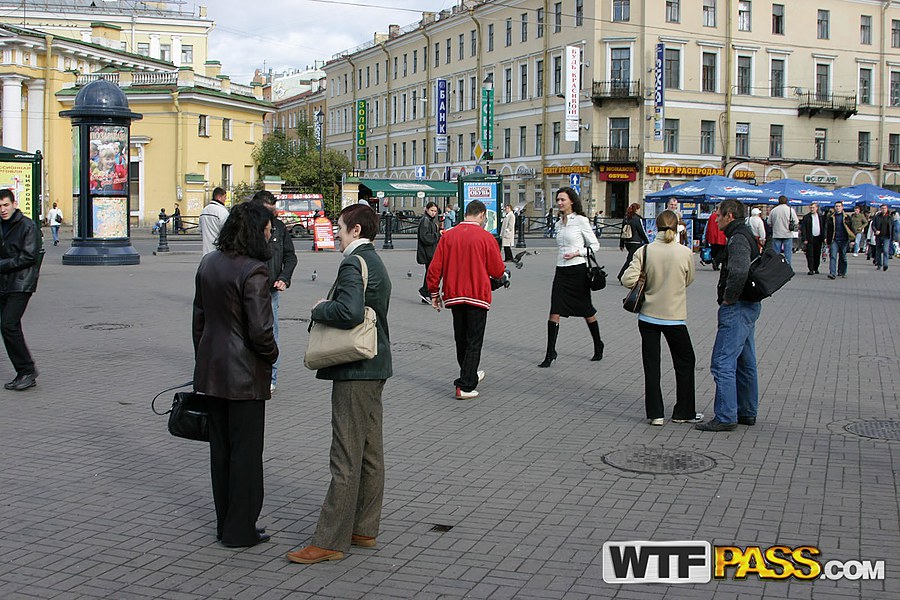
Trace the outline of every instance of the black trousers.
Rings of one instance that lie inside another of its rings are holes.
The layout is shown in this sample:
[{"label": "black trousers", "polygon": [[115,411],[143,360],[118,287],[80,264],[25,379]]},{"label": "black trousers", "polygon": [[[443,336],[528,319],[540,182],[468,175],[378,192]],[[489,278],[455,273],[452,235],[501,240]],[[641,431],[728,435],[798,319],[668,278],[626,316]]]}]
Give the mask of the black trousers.
[{"label": "black trousers", "polygon": [[676,403],[672,415],[672,419],[692,419],[696,417],[695,402],[695,356],[687,327],[683,325],[658,325],[638,320],[638,325],[642,343],[642,355],[645,384],[645,405],[647,419],[663,418],[665,414],[660,384],[660,334],[664,335],[672,356],[676,378]]},{"label": "black trousers", "polygon": [[21,324],[21,320],[31,296],[31,292],[13,292],[0,295],[0,330],[7,353],[18,375],[35,374],[35,367],[32,356],[26,344]]},{"label": "black trousers", "polygon": [[625,242],[625,248],[628,254],[624,263],[618,274],[617,279],[620,280],[622,276],[627,269],[630,264],[635,253],[643,245],[639,242]]},{"label": "black trousers", "polygon": [[428,259],[424,266],[425,275],[423,277],[423,283],[419,291],[420,295],[429,298],[430,294],[427,287],[427,277],[428,269],[432,259]]},{"label": "black trousers", "polygon": [[213,494],[217,517],[217,536],[228,545],[251,545],[257,542],[256,522],[261,511],[264,496],[262,459],[265,415],[265,402],[260,400],[231,400],[211,398],[209,402],[209,423],[211,474]]},{"label": "black trousers", "polygon": [[488,310],[483,308],[462,304],[451,307],[458,364],[460,368],[460,377],[453,382],[455,386],[466,392],[474,390],[478,382],[477,377],[478,365],[479,367]]},{"label": "black trousers", "polygon": [[513,247],[504,245],[503,247],[504,253],[504,261],[506,262],[510,262],[514,260],[513,251],[512,253],[512,248]]},{"label": "black trousers", "polygon": [[813,237],[808,240],[806,247],[806,258],[809,271],[814,273],[818,271],[821,261],[822,246],[824,238],[822,235],[818,237]]}]

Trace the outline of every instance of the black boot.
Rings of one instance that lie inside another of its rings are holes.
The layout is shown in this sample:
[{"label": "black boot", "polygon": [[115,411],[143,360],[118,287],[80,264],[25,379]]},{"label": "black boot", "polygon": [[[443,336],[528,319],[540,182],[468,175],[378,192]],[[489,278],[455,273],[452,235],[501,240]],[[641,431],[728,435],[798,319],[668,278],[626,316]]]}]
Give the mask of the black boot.
[{"label": "black boot", "polygon": [[541,368],[548,368],[557,357],[557,352],[555,351],[555,347],[559,330],[559,324],[552,321],[548,321],[547,328],[547,348],[544,361],[538,365]]},{"label": "black boot", "polygon": [[589,322],[588,325],[593,341],[594,347],[594,354],[590,361],[599,361],[603,359],[604,344],[600,336],[599,327],[599,323],[595,321],[593,322]]}]

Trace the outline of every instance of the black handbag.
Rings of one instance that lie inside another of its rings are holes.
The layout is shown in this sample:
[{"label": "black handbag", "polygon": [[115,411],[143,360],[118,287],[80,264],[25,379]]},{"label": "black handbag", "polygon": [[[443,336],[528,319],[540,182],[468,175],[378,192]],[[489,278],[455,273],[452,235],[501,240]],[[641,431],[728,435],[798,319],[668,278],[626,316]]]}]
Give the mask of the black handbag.
[{"label": "black handbag", "polygon": [[168,415],[168,430],[170,434],[176,437],[198,441],[209,442],[209,435],[207,396],[193,392],[178,392],[174,394],[172,406],[168,411],[160,412],[155,408],[155,400],[166,392],[191,385],[194,381],[190,381],[184,384],[172,387],[162,391],[156,395],[151,403],[151,410],[158,415]]},{"label": "black handbag", "polygon": [[606,286],[607,275],[604,269],[605,266],[600,266],[593,251],[590,246],[587,246],[587,254],[586,258],[587,266],[587,279],[589,288],[593,291],[603,290]]},{"label": "black handbag", "polygon": [[646,270],[647,246],[644,244],[641,271],[638,280],[623,300],[623,308],[628,311],[634,313],[639,313],[642,307],[644,300],[646,281]]}]

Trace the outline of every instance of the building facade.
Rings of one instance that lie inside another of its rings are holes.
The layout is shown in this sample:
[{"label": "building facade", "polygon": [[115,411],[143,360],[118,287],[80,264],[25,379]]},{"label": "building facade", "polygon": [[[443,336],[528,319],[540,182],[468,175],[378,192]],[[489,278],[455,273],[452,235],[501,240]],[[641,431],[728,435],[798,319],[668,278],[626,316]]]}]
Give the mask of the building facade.
[{"label": "building facade", "polygon": [[[783,3],[753,0],[561,0],[490,0],[462,3],[402,29],[394,25],[364,45],[336,56],[326,64],[328,146],[342,151],[369,177],[412,179],[423,172],[432,180],[469,172],[476,168],[482,88],[490,81],[494,90],[493,159],[480,165],[504,174],[506,200],[538,214],[547,210],[554,189],[568,184],[572,173],[579,174],[587,208],[615,218],[648,193],[704,175],[718,174],[762,182],[788,177],[834,188],[868,182],[889,187],[900,186],[900,6],[889,0],[823,0],[817,3]],[[565,47],[579,48],[580,72],[578,140],[566,142]],[[447,149],[436,153],[436,81],[447,81]]]}]

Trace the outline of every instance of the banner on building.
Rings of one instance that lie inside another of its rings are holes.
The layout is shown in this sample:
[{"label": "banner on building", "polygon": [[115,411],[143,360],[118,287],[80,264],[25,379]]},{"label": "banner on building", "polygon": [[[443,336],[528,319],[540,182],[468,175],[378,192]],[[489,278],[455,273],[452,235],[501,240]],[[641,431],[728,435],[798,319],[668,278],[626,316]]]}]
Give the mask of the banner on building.
[{"label": "banner on building", "polygon": [[488,161],[492,159],[494,114],[494,89],[485,87],[482,91],[481,116],[481,141]]},{"label": "banner on building", "polygon": [[654,85],[654,140],[659,141],[663,140],[664,112],[665,66],[665,43],[658,43],[656,47],[655,74]]},{"label": "banner on building", "polygon": [[356,109],[356,152],[357,162],[366,161],[367,157],[366,139],[367,131],[367,101],[358,99]]},{"label": "banner on building", "polygon": [[314,128],[314,136],[316,148],[317,151],[321,149],[323,138],[323,123],[324,119],[318,119],[318,112],[315,119]]},{"label": "banner on building", "polygon": [[436,103],[435,107],[436,113],[436,129],[435,152],[444,153],[448,151],[447,117],[448,97],[447,79],[437,79],[436,84]]},{"label": "banner on building", "polygon": [[578,141],[579,137],[580,121],[579,106],[581,62],[580,57],[580,48],[575,46],[566,46],[565,51],[566,62],[565,71],[566,92],[565,141]]}]

